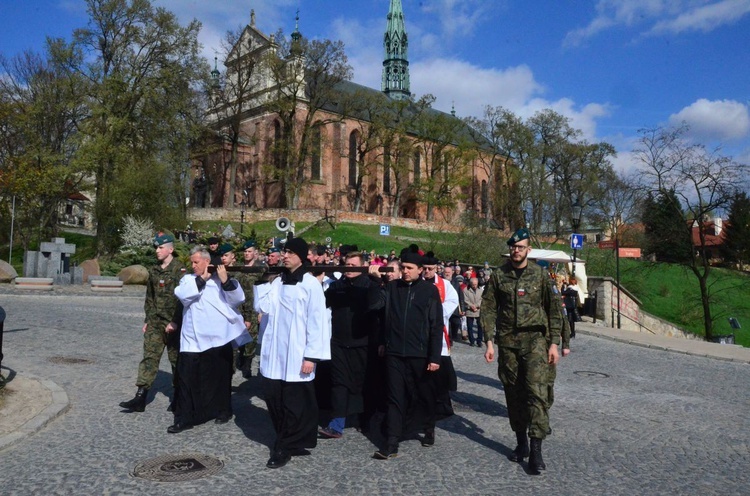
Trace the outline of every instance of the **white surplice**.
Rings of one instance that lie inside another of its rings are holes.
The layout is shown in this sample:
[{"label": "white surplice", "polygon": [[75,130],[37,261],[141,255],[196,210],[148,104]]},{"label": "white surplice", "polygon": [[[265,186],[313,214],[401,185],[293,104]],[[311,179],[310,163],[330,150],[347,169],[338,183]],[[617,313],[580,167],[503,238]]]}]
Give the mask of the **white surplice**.
[{"label": "white surplice", "polygon": [[223,291],[220,281],[216,275],[207,280],[203,289],[199,291],[195,275],[189,274],[181,278],[179,286],[175,290],[175,295],[184,305],[182,326],[180,336],[180,352],[202,352],[212,348],[220,347],[234,340],[236,345],[241,345],[250,341],[250,335],[246,330],[243,317],[238,310],[238,306],[245,301],[244,291],[235,280],[236,288],[231,291]]},{"label": "white surplice", "polygon": [[261,350],[260,372],[263,377],[291,382],[305,382],[314,380],[315,370],[310,374],[302,374],[301,369],[305,358],[316,360],[329,360],[331,331],[328,319],[324,293],[320,281],[310,274],[305,272],[301,282],[294,284],[283,284],[281,276],[268,283],[254,286],[254,301],[255,311],[269,315],[264,329]]}]

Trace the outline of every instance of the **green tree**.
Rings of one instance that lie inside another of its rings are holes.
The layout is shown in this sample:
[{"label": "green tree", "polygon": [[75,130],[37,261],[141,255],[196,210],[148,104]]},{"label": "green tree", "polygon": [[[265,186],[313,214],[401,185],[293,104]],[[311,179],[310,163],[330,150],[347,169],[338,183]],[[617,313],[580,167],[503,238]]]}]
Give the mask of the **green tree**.
[{"label": "green tree", "polygon": [[[248,134],[242,125],[248,107],[257,104],[252,95],[261,88],[261,69],[263,61],[262,51],[247,27],[240,27],[227,32],[222,42],[222,57],[226,66],[226,72],[222,75],[215,67],[207,90],[211,99],[210,119],[214,121],[214,127],[218,131],[220,143],[228,142],[229,146],[229,160],[222,158],[220,183],[223,189],[226,183],[223,179],[229,175],[229,190],[226,196],[222,190],[222,196],[227,206],[237,205],[237,182],[239,163],[239,153],[240,143],[251,144],[255,142],[256,136]],[[244,191],[246,184],[241,184],[239,189]],[[213,151],[224,150],[222,145]]]},{"label": "green tree", "polygon": [[[73,139],[82,111],[76,83],[65,67],[30,51],[8,60],[0,57],[0,68],[4,74],[0,81],[0,180],[5,210],[14,197],[16,201],[16,231],[25,249],[32,239],[40,240],[57,234],[57,214],[61,203],[80,185],[82,177],[70,167],[71,159],[76,150]],[[55,49],[56,40],[48,40],[48,51]]]},{"label": "green tree", "polygon": [[70,45],[59,47],[61,63],[67,63],[76,75],[87,81],[86,107],[89,113],[79,126],[79,149],[75,162],[80,169],[92,175],[96,194],[94,212],[97,223],[97,251],[101,253],[114,249],[119,242],[117,232],[125,214],[152,219],[157,226],[176,223],[175,219],[183,214],[189,158],[188,148],[198,129],[195,125],[196,92],[208,75],[208,66],[200,57],[197,37],[201,24],[194,20],[184,27],[179,24],[174,14],[162,8],[156,8],[147,0],[87,0],[88,27],[75,30]]},{"label": "green tree", "polygon": [[724,227],[724,242],[721,250],[726,262],[736,263],[740,270],[744,270],[745,266],[750,262],[750,199],[744,191],[740,191],[734,196],[729,207],[729,213],[727,221]]},{"label": "green tree", "polygon": [[340,116],[322,111],[326,108],[334,106],[339,95],[338,84],[353,77],[342,41],[320,40],[306,40],[296,30],[288,39],[279,31],[275,37],[277,48],[271,51],[266,61],[274,89],[266,106],[278,115],[281,122],[281,139],[275,143],[273,148],[274,164],[268,164],[267,171],[282,182],[284,195],[283,202],[287,207],[294,209],[299,207],[301,193],[309,178],[306,173],[313,150],[314,128],[340,120]]},{"label": "green tree", "polygon": [[426,173],[420,182],[415,186],[418,198],[426,204],[427,220],[433,220],[436,210],[454,210],[456,202],[461,200],[461,188],[467,185],[468,164],[473,157],[475,149],[467,134],[464,122],[452,115],[427,109],[413,121],[415,144],[424,151]]},{"label": "green tree", "polygon": [[686,227],[687,221],[681,208],[680,201],[674,190],[648,192],[643,204],[642,215],[646,245],[645,250],[646,255],[653,257],[656,261],[672,263],[689,263],[692,258],[692,244],[689,231]]},{"label": "green tree", "polygon": [[[688,238],[691,249],[689,255],[683,255],[678,250],[679,262],[694,275],[699,286],[705,338],[710,340],[713,335],[713,322],[711,306],[712,293],[708,281],[712,271],[710,252],[707,248],[707,235],[711,226],[706,221],[714,211],[726,208],[734,197],[738,188],[747,177],[747,166],[734,162],[731,158],[721,155],[717,150],[709,151],[703,145],[692,143],[687,139],[688,127],[684,125],[676,128],[655,128],[640,130],[641,136],[632,154],[638,162],[644,189],[669,205],[675,216],[680,212],[680,218],[674,221],[675,228],[684,230],[684,235],[679,237],[680,244]],[[672,242],[663,236],[662,242]]]}]

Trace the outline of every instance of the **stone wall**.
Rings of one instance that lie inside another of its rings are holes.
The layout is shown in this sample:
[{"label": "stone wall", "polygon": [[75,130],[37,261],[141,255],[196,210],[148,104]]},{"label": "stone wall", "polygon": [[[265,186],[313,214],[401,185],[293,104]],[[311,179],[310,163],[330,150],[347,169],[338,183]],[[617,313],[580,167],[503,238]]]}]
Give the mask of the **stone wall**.
[{"label": "stone wall", "polygon": [[[641,302],[625,288],[620,286],[619,290],[620,298],[620,329],[636,332],[642,332],[664,336],[688,339],[702,339],[702,337],[683,330],[671,323],[645,312],[640,308]],[[613,278],[588,276],[588,289],[590,297],[596,296],[596,318],[604,322],[607,327],[617,327],[618,289],[616,282]]]},{"label": "stone wall", "polygon": [[[438,222],[430,222],[407,218],[397,218],[365,213],[356,213],[347,211],[318,209],[306,210],[263,209],[245,211],[245,224],[249,226],[254,222],[263,221],[274,221],[280,217],[286,217],[295,222],[315,222],[322,219],[327,215],[331,217],[334,223],[345,222],[350,223],[372,225],[379,224],[432,231],[461,232],[461,226],[456,224],[450,224]],[[222,221],[231,222],[234,229],[239,225],[241,216],[240,208],[188,208],[187,216],[190,221]]]}]

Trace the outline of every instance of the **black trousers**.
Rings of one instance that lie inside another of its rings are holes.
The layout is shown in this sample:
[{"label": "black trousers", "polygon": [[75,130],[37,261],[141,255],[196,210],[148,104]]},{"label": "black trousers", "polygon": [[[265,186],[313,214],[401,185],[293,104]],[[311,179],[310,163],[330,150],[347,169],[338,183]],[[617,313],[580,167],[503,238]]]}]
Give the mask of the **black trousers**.
[{"label": "black trousers", "polygon": [[[388,444],[397,444],[399,439],[404,436],[407,420],[409,425],[422,426],[426,429],[434,429],[436,418],[436,382],[433,372],[427,372],[427,358],[403,357],[386,355],[387,395],[388,406],[387,415]],[[409,413],[417,414],[422,418],[416,419],[407,419]]]},{"label": "black trousers", "polygon": [[177,363],[175,398],[175,421],[188,424],[198,424],[223,415],[231,414],[231,389],[233,352],[231,343],[198,353],[190,352],[180,352]]},{"label": "black trousers", "polygon": [[313,448],[317,445],[318,407],[315,392],[315,387],[312,381],[302,382],[292,382],[270,379],[263,377],[263,391],[266,404],[277,436],[273,450],[285,452],[296,449]]}]

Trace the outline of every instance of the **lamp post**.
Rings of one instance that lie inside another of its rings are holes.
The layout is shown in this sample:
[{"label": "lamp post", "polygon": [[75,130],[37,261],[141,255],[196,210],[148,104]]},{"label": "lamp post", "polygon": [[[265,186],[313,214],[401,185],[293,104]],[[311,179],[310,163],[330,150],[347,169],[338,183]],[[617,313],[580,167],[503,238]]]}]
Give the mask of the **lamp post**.
[{"label": "lamp post", "polygon": [[242,236],[244,227],[245,209],[247,204],[244,200],[240,203],[240,207],[241,211],[240,210],[241,218],[240,233]]},{"label": "lamp post", "polygon": [[[577,234],[578,229],[579,231],[582,216],[583,206],[577,198],[576,201],[571,205],[573,235]],[[577,249],[574,245],[573,252],[572,277],[575,277],[576,267],[577,253]]]}]

